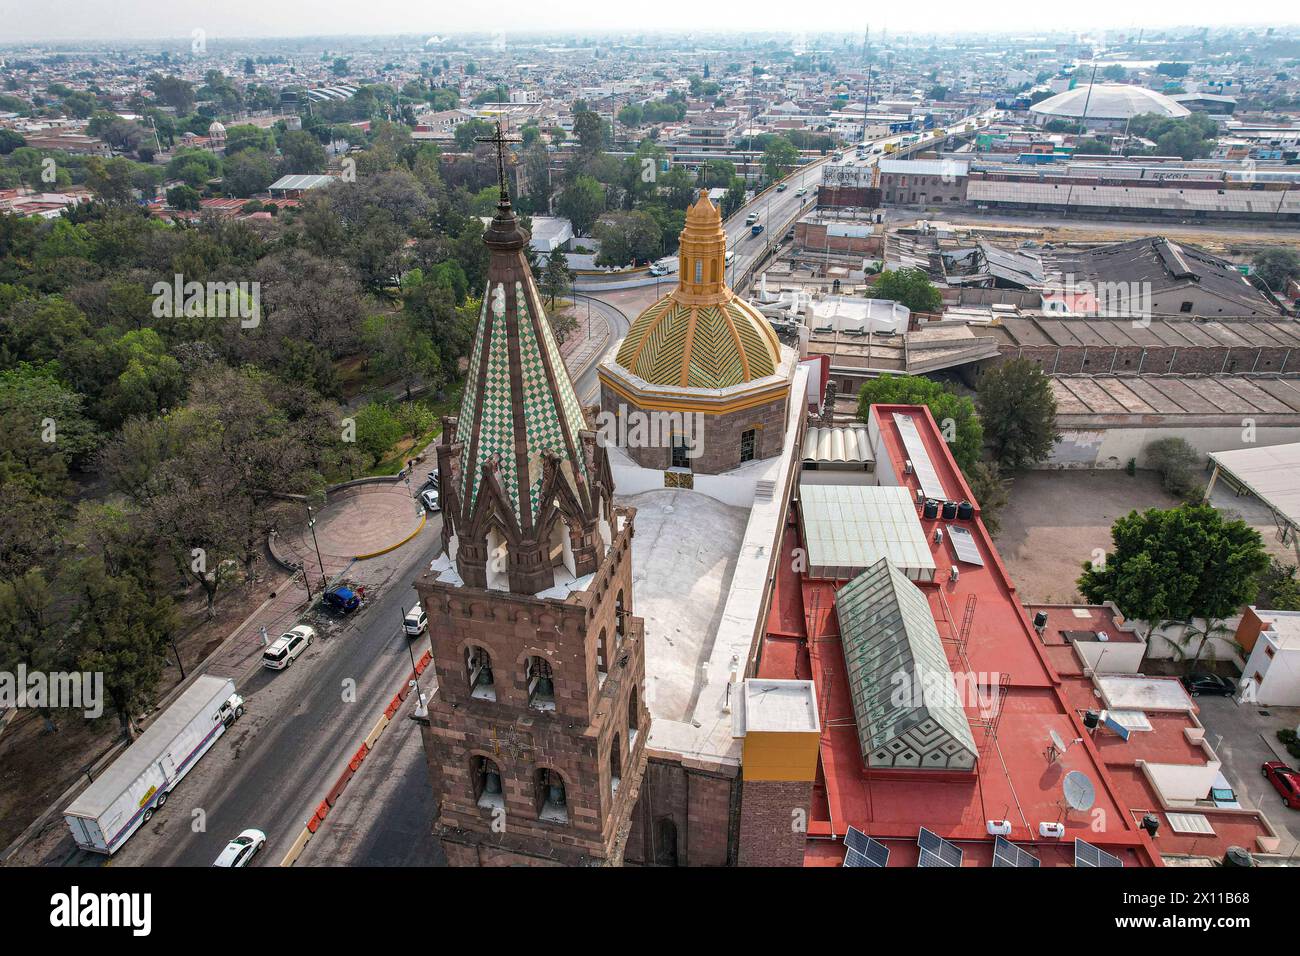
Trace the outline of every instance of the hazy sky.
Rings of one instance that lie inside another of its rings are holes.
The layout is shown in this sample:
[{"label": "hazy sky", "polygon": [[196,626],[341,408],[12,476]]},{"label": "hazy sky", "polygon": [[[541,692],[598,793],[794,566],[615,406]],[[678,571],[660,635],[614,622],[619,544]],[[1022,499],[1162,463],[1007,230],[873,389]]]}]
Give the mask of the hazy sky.
[{"label": "hazy sky", "polygon": [[1281,25],[1300,20],[1295,3],[1270,0],[1232,6],[1219,0],[1086,0],[983,0],[932,0],[911,4],[890,4],[887,14],[861,0],[816,0],[807,4],[754,0],[520,0],[454,3],[403,0],[51,0],[0,0],[0,43],[39,39],[99,39],[188,38],[194,29],[203,29],[211,37],[290,36],[353,34],[438,34],[468,31],[516,31],[558,29],[596,31],[648,30],[811,31],[838,29],[858,33],[868,21],[874,31],[1030,31],[1056,28],[1093,34],[1158,26]]}]

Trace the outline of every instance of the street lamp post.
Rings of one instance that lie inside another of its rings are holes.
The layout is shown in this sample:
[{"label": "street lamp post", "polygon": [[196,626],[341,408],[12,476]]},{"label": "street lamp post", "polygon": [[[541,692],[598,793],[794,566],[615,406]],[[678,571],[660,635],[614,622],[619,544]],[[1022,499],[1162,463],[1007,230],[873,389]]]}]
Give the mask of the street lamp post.
[{"label": "street lamp post", "polygon": [[[318,559],[318,563],[321,575],[321,588],[324,589],[326,580],[325,571],[316,533],[315,530],[315,518],[310,504],[306,505],[308,516],[308,524],[311,531],[314,545]],[[306,571],[304,566],[304,578],[306,578]]]},{"label": "street lamp post", "polygon": [[[413,648],[413,640],[407,639],[407,645],[412,665],[412,678],[410,683],[415,688],[417,703],[415,715],[421,717],[427,716],[426,702],[418,681],[418,667]],[[405,620],[403,616],[402,633],[405,634]]]}]

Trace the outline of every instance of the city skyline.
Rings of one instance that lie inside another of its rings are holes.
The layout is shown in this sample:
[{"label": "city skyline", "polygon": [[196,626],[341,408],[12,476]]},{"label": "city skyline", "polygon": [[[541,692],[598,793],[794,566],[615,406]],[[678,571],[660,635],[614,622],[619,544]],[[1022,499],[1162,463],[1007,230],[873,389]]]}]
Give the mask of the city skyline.
[{"label": "city skyline", "polygon": [[1070,17],[1030,0],[1014,0],[974,17],[956,0],[940,0],[920,10],[892,9],[886,17],[844,0],[821,4],[817,21],[792,22],[787,9],[773,4],[748,5],[743,14],[727,7],[703,8],[677,0],[656,4],[652,10],[633,4],[611,6],[591,0],[560,4],[531,4],[508,0],[492,12],[456,8],[429,15],[394,0],[376,0],[363,6],[335,0],[317,4],[278,4],[270,7],[248,0],[232,0],[216,9],[198,0],[183,0],[156,11],[149,0],[126,0],[108,7],[77,0],[64,6],[55,22],[46,7],[5,5],[6,44],[70,41],[131,42],[187,38],[198,28],[210,38],[241,39],[483,33],[544,33],[567,32],[591,35],[630,30],[637,33],[687,31],[695,32],[825,34],[832,23],[851,36],[869,26],[874,33],[934,35],[1055,33],[1068,32],[1097,37],[1147,30],[1284,26],[1291,8],[1280,2],[1268,2],[1243,10],[1204,0],[1144,8],[1140,13],[1119,0],[1103,0]]}]

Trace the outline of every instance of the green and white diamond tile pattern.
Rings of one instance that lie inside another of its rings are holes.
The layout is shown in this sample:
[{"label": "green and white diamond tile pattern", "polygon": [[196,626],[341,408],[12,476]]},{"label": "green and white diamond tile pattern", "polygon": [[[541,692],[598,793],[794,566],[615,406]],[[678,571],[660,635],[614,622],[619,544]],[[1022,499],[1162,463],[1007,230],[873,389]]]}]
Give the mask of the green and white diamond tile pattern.
[{"label": "green and white diamond tile pattern", "polygon": [[[516,282],[516,301],[519,329],[527,445],[530,461],[539,461],[540,452],[550,452],[562,459],[570,459],[565,432],[565,425],[575,443],[583,419],[571,384],[544,313],[539,311],[537,325],[542,331],[542,343],[538,344],[531,312],[539,307],[531,298],[521,282]],[[533,518],[539,513],[542,473],[540,467],[530,470],[530,503]],[[549,389],[542,353],[543,347],[555,372],[559,403]],[[574,463],[581,469],[583,462]]]},{"label": "green and white diamond tile pattern", "polygon": [[471,511],[474,507],[481,482],[481,464],[495,454],[499,457],[502,485],[512,503],[518,500],[518,478],[514,450],[514,436],[507,325],[505,317],[494,314],[491,319],[491,336],[487,357],[487,362],[479,404],[480,417],[476,461],[468,463],[471,488],[468,504]]},{"label": "green and white diamond tile pattern", "polygon": [[[477,404],[479,372],[484,337],[487,333],[488,290],[485,290],[474,342],[470,352],[466,383],[458,416],[458,440],[463,442],[468,453]],[[478,470],[464,462],[460,493],[462,501],[472,502],[478,479]]]}]

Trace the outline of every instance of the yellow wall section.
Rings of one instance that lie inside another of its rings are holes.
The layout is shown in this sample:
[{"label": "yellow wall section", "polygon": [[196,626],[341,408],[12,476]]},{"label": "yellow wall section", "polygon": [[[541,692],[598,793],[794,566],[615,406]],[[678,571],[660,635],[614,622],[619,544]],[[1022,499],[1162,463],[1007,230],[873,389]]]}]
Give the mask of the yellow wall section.
[{"label": "yellow wall section", "polygon": [[818,758],[820,734],[815,732],[767,732],[749,731],[744,737],[742,753],[742,775],[747,780],[792,781],[809,781],[814,780]]}]

